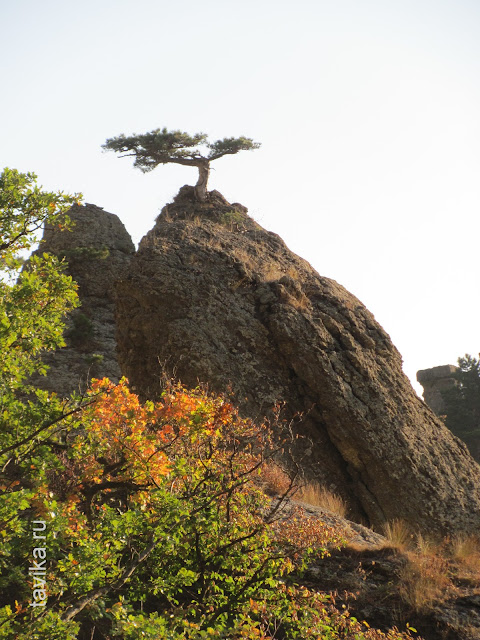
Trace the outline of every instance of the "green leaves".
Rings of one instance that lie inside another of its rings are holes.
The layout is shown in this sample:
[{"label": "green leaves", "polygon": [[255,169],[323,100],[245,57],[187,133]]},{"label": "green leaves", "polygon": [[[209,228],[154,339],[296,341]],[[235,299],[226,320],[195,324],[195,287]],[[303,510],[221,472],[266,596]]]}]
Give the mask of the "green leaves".
[{"label": "green leaves", "polygon": [[[62,272],[62,266],[54,256],[45,255],[33,257],[18,276],[17,270],[19,263],[14,256],[18,251],[30,247],[36,239],[35,233],[44,223],[66,223],[65,212],[78,197],[44,192],[35,185],[35,174],[24,174],[6,168],[0,176],[0,253],[3,269],[3,277],[0,283],[0,351],[2,358],[0,369],[0,452],[25,439],[43,425],[53,421],[63,412],[56,400],[26,384],[26,379],[34,373],[45,373],[46,369],[40,358],[41,353],[63,345],[63,321],[65,314],[78,305],[76,287],[71,278]],[[4,466],[6,459],[0,453],[0,465]]]},{"label": "green leaves", "polygon": [[[268,426],[243,419],[225,398],[207,395],[202,389],[187,390],[179,385],[168,385],[160,402],[142,404],[123,379],[117,386],[106,380],[92,380],[88,398],[63,400],[26,382],[32,373],[46,371],[40,360],[42,352],[62,345],[63,317],[77,305],[75,286],[56,259],[47,255],[33,259],[15,282],[18,263],[14,255],[18,250],[32,245],[37,224],[58,220],[59,210],[72,199],[43,193],[33,186],[34,175],[5,171],[0,186],[0,229],[6,278],[0,282],[0,579],[0,640],[76,640],[79,636],[131,640],[296,639],[311,637],[357,639],[367,638],[356,622],[352,626],[344,615],[325,611],[325,597],[292,586],[292,549],[298,552],[299,530],[280,524],[281,536],[271,524],[271,502],[258,486],[258,471],[276,452]],[[119,139],[108,148],[155,151],[182,159],[198,152],[185,146],[205,143],[206,136],[156,130],[143,140]],[[45,522],[41,543],[48,605],[30,608],[35,577],[28,574],[33,548],[40,542],[32,537],[32,522]],[[229,139],[210,144],[211,153],[220,155],[255,146],[249,139]],[[305,549],[323,547],[335,537],[299,522],[308,541]],[[88,322],[77,315],[77,332],[88,337]]]},{"label": "green leaves", "polygon": [[0,175],[0,257],[4,262],[9,257],[15,256],[20,250],[29,249],[37,239],[36,232],[47,223],[68,226],[69,222],[66,213],[71,206],[81,198],[81,194],[67,195],[62,192],[55,193],[43,191],[36,184],[36,175],[32,173],[21,173],[16,170],[5,168]]},{"label": "green leaves", "polygon": [[[242,150],[249,150],[258,149],[260,145],[251,139],[242,136],[237,138],[232,137],[219,140],[209,144],[206,134],[202,133],[189,134],[178,130],[169,131],[165,128],[159,128],[145,134],[126,136],[122,134],[116,137],[107,139],[102,148],[106,151],[113,151],[122,156],[131,156],[135,157],[134,166],[145,172],[149,172],[160,164],[174,163],[195,166],[199,169],[199,179],[196,186],[197,196],[202,202],[205,198],[209,172],[209,165],[211,161],[229,154],[235,154]],[[198,147],[202,145],[207,148],[203,153]]]},{"label": "green leaves", "polygon": [[228,154],[235,154],[242,150],[252,150],[260,148],[261,144],[254,142],[251,138],[242,137],[234,138],[233,137],[221,139],[207,145],[210,150],[208,157],[211,160],[221,157]]},{"label": "green leaves", "polygon": [[[38,239],[36,233],[45,224],[69,224],[65,213],[79,197],[45,192],[35,185],[35,174],[24,174],[6,168],[0,176],[0,350],[2,356],[0,367],[0,595],[0,638],[36,639],[45,637],[63,639],[76,638],[78,624],[62,622],[58,614],[39,607],[34,613],[28,602],[33,597],[27,573],[32,551],[31,520],[58,508],[58,502],[49,495],[45,485],[47,477],[61,466],[48,441],[58,444],[73,415],[68,416],[72,403],[62,401],[53,395],[35,388],[26,381],[34,373],[46,373],[46,368],[39,358],[43,352],[63,345],[63,317],[77,305],[76,284],[62,272],[62,266],[55,257],[46,255],[34,257],[19,275],[18,271],[23,262],[17,256],[18,252],[30,248]],[[35,617],[35,624],[29,627],[16,619],[27,614]],[[5,602],[6,594],[15,595],[15,601]],[[51,540],[51,552],[54,557],[55,541]]]},{"label": "green leaves", "polygon": [[40,358],[42,352],[63,346],[63,317],[78,304],[75,283],[62,270],[62,266],[55,257],[47,255],[32,257],[21,273],[17,274],[18,262],[14,256],[17,251],[30,247],[36,239],[35,232],[44,223],[57,223],[77,197],[45,192],[35,186],[35,174],[24,174],[6,168],[0,177],[0,255],[3,260],[3,277],[0,283],[0,351],[2,358],[0,365],[0,469],[10,463],[9,472],[17,465],[24,475],[24,481],[33,474],[21,457],[28,451],[31,457],[39,436],[44,438],[57,428],[66,406],[56,398],[27,384],[27,380],[33,373],[44,374],[47,370]]},{"label": "green leaves", "polygon": [[145,134],[134,134],[128,137],[122,134],[114,138],[107,139],[102,148],[106,151],[110,150],[120,154],[135,156],[134,166],[145,172],[150,171],[159,164],[164,164],[179,159],[194,159],[201,158],[200,151],[195,147],[206,142],[207,136],[203,133],[190,134],[177,130],[169,131],[165,128],[159,128]]},{"label": "green leaves", "polygon": [[0,351],[3,357],[0,367],[0,465],[6,464],[1,452],[28,437],[43,425],[54,424],[65,409],[56,398],[32,387],[25,380],[34,373],[46,373],[46,368],[40,359],[41,353],[63,345],[63,317],[77,305],[76,286],[70,277],[62,273],[61,266],[53,256],[32,257],[28,269],[20,274],[15,284],[0,282]]}]

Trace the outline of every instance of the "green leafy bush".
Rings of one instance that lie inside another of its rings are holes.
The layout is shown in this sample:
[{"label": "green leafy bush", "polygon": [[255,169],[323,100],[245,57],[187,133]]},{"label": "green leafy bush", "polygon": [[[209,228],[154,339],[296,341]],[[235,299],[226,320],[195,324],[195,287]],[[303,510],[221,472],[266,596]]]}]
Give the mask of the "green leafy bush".
[{"label": "green leafy bush", "polygon": [[69,262],[78,261],[106,260],[110,255],[110,251],[107,246],[97,247],[90,247],[75,247],[70,249],[64,250],[59,257],[64,258]]},{"label": "green leafy bush", "polygon": [[121,638],[125,640],[235,639],[277,639],[340,638],[351,640],[409,637],[394,630],[383,635],[337,610],[328,596],[295,585],[294,576],[302,571],[310,557],[326,555],[330,546],[342,543],[337,533],[314,519],[304,519],[300,514],[286,522],[278,520],[278,500],[273,501],[260,489],[259,476],[278,452],[270,436],[270,426],[243,419],[224,398],[169,385],[159,403],[141,403],[124,380],[116,386],[105,380],[93,381],[88,395],[64,400],[26,384],[31,373],[46,371],[39,357],[42,351],[64,345],[62,317],[76,306],[75,286],[52,256],[37,257],[15,283],[16,252],[32,243],[32,234],[42,222],[55,222],[70,200],[32,190],[24,199],[22,190],[31,178],[8,172],[0,183],[1,256],[9,276],[0,285],[0,506],[0,640],[76,640]]}]

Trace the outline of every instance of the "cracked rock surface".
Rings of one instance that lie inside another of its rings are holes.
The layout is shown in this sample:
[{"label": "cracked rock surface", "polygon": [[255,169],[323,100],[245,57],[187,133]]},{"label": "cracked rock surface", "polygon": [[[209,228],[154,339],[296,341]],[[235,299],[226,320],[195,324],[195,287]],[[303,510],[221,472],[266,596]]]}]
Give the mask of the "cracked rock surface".
[{"label": "cracked rock surface", "polygon": [[306,473],[347,499],[352,519],[377,527],[385,521],[400,517],[419,529],[439,532],[478,531],[480,523],[480,469],[464,446],[416,395],[403,372],[401,357],[387,334],[361,302],[335,281],[320,276],[308,263],[290,251],[279,236],[263,229],[248,216],[245,206],[228,203],[218,192],[211,192],[205,203],[195,202],[191,187],[183,187],[173,203],[164,207],[153,229],[144,237],[127,271],[116,285],[118,346],[120,366],[142,397],[158,398],[163,371],[192,387],[203,381],[215,392],[231,391],[242,414],[255,418],[269,414],[275,402],[285,402],[284,417],[288,420],[301,413],[294,423],[295,430],[306,437],[302,462]]},{"label": "cracked rock surface", "polygon": [[44,361],[50,366],[46,377],[36,377],[34,381],[39,387],[52,391],[63,397],[85,389],[91,377],[107,377],[116,382],[121,376],[116,353],[115,324],[114,283],[117,278],[121,277],[135,251],[134,245],[123,224],[117,216],[91,204],[73,206],[68,213],[74,227],[69,231],[49,226],[45,229],[42,240],[36,253],[52,253],[67,262],[66,272],[77,282],[81,306],[66,319],[65,337],[67,346],[54,352],[45,354]]}]

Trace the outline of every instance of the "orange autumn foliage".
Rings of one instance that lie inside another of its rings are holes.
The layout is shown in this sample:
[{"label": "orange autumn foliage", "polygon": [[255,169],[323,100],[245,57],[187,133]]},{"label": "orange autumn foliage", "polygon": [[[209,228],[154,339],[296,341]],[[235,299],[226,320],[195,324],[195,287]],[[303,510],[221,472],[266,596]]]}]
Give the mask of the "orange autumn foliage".
[{"label": "orange autumn foliage", "polygon": [[[220,397],[210,397],[201,390],[188,391],[180,385],[170,385],[164,393],[161,401],[141,403],[137,395],[128,388],[128,381],[124,378],[116,385],[105,379],[92,381],[90,393],[93,401],[84,411],[83,419],[89,426],[84,438],[77,438],[73,445],[74,456],[77,462],[77,476],[81,476],[83,484],[113,481],[135,483],[137,488],[159,484],[172,468],[171,458],[191,454],[192,448],[196,449],[198,458],[218,465],[226,454],[227,449],[239,443],[238,434],[241,430],[243,440],[254,437],[258,443],[268,441],[267,431],[260,438],[257,427],[250,421],[241,420],[233,406]],[[251,446],[237,457],[236,463],[251,461]],[[225,432],[232,431],[230,439]],[[228,425],[235,425],[233,431]]]},{"label": "orange autumn foliage", "polygon": [[169,438],[169,426],[165,425],[163,429],[154,430],[153,426],[159,422],[163,405],[157,406],[152,403],[141,404],[137,396],[128,389],[126,379],[122,379],[116,386],[107,379],[91,381],[91,394],[94,400],[84,413],[84,420],[88,422],[89,428],[85,439],[77,439],[73,446],[74,451],[81,467],[83,481],[99,482],[114,477],[116,481],[127,481],[142,485],[155,484],[168,473],[170,466],[168,458],[163,449],[165,441]]}]

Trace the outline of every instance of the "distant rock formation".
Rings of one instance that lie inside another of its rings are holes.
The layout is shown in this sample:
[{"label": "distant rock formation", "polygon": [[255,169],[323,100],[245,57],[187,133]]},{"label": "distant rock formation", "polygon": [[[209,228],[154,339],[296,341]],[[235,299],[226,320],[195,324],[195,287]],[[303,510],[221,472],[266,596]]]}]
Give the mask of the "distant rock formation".
[{"label": "distant rock formation", "polygon": [[437,415],[442,415],[445,409],[445,404],[442,393],[451,388],[457,383],[453,375],[458,371],[458,367],[451,365],[443,365],[423,370],[417,371],[417,381],[423,386],[423,397],[425,401]]},{"label": "distant rock formation", "polygon": [[[455,403],[448,406],[445,400],[445,392],[447,392],[460,382],[454,375],[461,371],[459,367],[452,365],[443,365],[420,371],[417,372],[417,379],[424,389],[423,396],[425,401],[434,411],[438,416],[447,416],[446,423],[455,435],[458,435],[467,445],[470,452],[475,460],[480,464],[480,433],[478,428],[471,429],[471,417],[466,418],[463,428],[459,430],[459,426],[463,423],[458,419],[454,421],[448,419],[453,415],[448,413],[455,410]],[[456,410],[459,411],[463,403],[468,415],[472,410],[467,399],[457,398],[457,403]],[[447,402],[453,403],[451,396]],[[470,428],[466,426],[470,424]]]},{"label": "distant rock formation", "polygon": [[263,229],[248,216],[244,206],[229,203],[217,192],[211,192],[205,203],[195,202],[192,187],[183,187],[173,203],[165,207],[116,286],[119,363],[136,391],[144,397],[158,397],[164,370],[192,387],[200,381],[208,383],[213,391],[231,390],[242,414],[256,418],[269,412],[275,402],[285,401],[285,419],[304,414],[294,428],[312,442],[304,448],[306,472],[348,499],[352,517],[378,527],[385,521],[400,517],[419,529],[441,532],[478,531],[480,524],[480,469],[462,444],[416,395],[402,370],[401,356],[370,312],[352,295],[335,281],[319,276],[308,263],[291,252],[279,236]]},{"label": "distant rock formation", "polygon": [[113,290],[115,280],[121,276],[135,251],[133,243],[124,226],[117,216],[89,203],[84,206],[74,205],[68,213],[74,224],[73,230],[65,232],[50,226],[45,229],[43,238],[36,253],[48,252],[65,259],[68,264],[67,271],[79,285],[80,308],[74,311],[67,320],[66,338],[67,346],[52,353],[47,353],[44,358],[50,368],[46,377],[37,377],[35,381],[38,386],[56,392],[62,396],[84,389],[91,377],[107,377],[116,382],[121,376],[116,354],[115,325],[115,313]]}]

